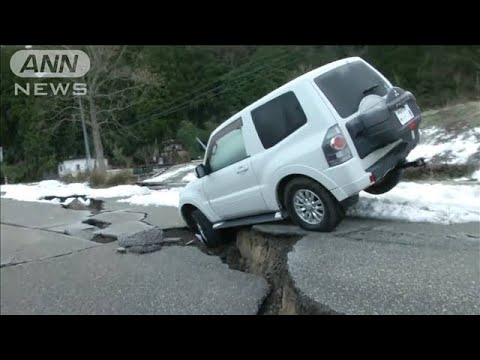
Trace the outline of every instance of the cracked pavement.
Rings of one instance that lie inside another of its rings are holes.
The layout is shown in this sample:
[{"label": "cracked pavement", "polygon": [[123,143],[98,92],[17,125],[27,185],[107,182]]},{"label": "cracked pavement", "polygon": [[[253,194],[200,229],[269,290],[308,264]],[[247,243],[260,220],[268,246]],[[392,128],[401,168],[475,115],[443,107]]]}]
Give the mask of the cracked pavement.
[{"label": "cracked pavement", "polygon": [[136,212],[130,207],[125,207],[125,212],[116,209],[93,216],[100,222],[112,224],[99,230],[81,222],[91,217],[90,212],[64,209],[57,205],[1,199],[1,251],[2,267],[0,271],[1,299],[1,314],[226,314],[255,315],[269,290],[269,284],[260,276],[229,269],[218,257],[206,255],[193,246],[176,246],[167,243],[160,251],[141,255],[133,253],[121,254],[116,252],[117,242],[102,244],[77,236],[64,235],[65,231],[87,237],[99,231],[106,236],[127,236],[153,227],[146,222],[150,214],[159,228],[167,228],[173,223],[184,225],[179,218],[173,219],[171,208],[166,211],[167,217],[159,217],[163,208],[138,207]]},{"label": "cracked pavement", "polygon": [[346,219],[333,233],[316,233],[299,230],[294,226],[269,224],[254,226],[255,230],[267,234],[289,233],[302,237],[288,254],[288,271],[296,289],[300,294],[322,307],[331,308],[335,313],[362,315],[393,314],[397,315],[410,314],[480,314],[480,223],[446,225],[394,222],[374,220]]},{"label": "cracked pavement", "polygon": [[98,246],[99,244],[86,240],[78,238],[73,238],[62,234],[44,230],[2,224],[0,231],[1,259],[1,267],[9,266],[24,263],[43,260],[68,254],[93,247]]},{"label": "cracked pavement", "polygon": [[[90,212],[64,209],[57,205],[1,199],[1,314],[257,314],[271,288],[262,276],[230,269],[218,257],[206,255],[193,246],[178,246],[173,242],[158,247],[162,250],[140,255],[136,253],[119,254],[115,250],[120,243],[114,240],[154,229],[164,229],[184,226],[175,209],[170,207],[132,206],[109,201],[102,213],[92,216]],[[333,233],[316,233],[305,231],[287,223],[262,224],[253,226],[253,231],[273,237],[274,241],[283,241],[286,235],[299,238],[287,255],[287,270],[294,287],[300,296],[324,309],[341,314],[480,314],[480,223],[445,225],[397,222],[348,218]],[[100,233],[116,242],[102,244],[87,240]],[[100,228],[83,223],[88,218],[108,226]]]}]

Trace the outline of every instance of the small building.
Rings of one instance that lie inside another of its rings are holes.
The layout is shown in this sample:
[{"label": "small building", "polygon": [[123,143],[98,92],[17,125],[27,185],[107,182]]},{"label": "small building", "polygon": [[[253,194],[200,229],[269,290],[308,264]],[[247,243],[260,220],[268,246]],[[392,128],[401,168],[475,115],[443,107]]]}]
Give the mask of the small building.
[{"label": "small building", "polygon": [[[58,175],[61,177],[68,175],[72,175],[75,176],[79,173],[84,172],[88,170],[93,170],[96,166],[96,159],[90,159],[89,167],[87,164],[87,159],[83,158],[84,159],[73,159],[65,160],[58,165]],[[108,159],[105,159],[105,165],[108,169]]]}]

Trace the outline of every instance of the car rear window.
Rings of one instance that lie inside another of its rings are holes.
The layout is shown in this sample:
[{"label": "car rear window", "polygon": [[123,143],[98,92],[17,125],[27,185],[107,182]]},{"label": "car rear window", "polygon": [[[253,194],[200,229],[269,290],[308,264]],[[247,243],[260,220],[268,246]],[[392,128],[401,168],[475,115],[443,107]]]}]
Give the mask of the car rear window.
[{"label": "car rear window", "polygon": [[379,75],[363,62],[357,61],[355,62],[346,64],[325,73],[314,79],[316,84],[326,96],[341,117],[345,118],[356,112],[362,99],[367,95],[375,94],[383,97],[387,93],[389,86]]}]

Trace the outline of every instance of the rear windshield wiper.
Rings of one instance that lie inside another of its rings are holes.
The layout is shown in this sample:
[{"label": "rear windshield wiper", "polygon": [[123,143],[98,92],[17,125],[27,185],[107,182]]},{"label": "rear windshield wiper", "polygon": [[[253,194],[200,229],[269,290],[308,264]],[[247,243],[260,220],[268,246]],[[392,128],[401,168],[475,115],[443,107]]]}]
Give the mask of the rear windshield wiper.
[{"label": "rear windshield wiper", "polygon": [[373,90],[379,86],[379,84],[376,84],[372,86],[363,91],[363,94],[365,94]]}]

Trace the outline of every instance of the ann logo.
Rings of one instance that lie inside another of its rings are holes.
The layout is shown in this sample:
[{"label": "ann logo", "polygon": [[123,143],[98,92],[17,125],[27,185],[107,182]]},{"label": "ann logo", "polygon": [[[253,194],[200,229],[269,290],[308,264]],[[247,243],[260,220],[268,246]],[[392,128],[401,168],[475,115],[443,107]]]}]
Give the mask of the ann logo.
[{"label": "ann logo", "polygon": [[87,73],[90,68],[90,60],[87,54],[79,50],[20,50],[15,53],[10,60],[10,66],[13,73],[19,77],[28,78],[77,78],[82,77]]},{"label": "ann logo", "polygon": [[[10,60],[10,66],[13,73],[17,76],[23,78],[43,79],[52,78],[79,78],[84,76],[90,68],[90,60],[88,56],[85,52],[78,50],[20,50],[13,54]],[[45,80],[41,82],[35,81],[28,81],[24,83],[14,83],[14,92],[15,96],[24,95],[44,96],[53,95],[53,96],[70,94],[76,96],[83,96],[87,94],[87,84],[82,82],[73,82],[69,81],[63,82]]]},{"label": "ann logo", "polygon": [[77,54],[73,55],[73,61],[70,56],[66,54],[61,55],[57,54],[54,55],[53,58],[47,54],[42,55],[40,61],[41,61],[39,65],[37,61],[37,57],[33,54],[29,54],[25,61],[19,73],[23,73],[27,70],[31,70],[35,73],[45,73],[47,69],[49,73],[65,73],[67,69],[67,71],[71,73],[75,73],[77,67],[79,55]]}]

